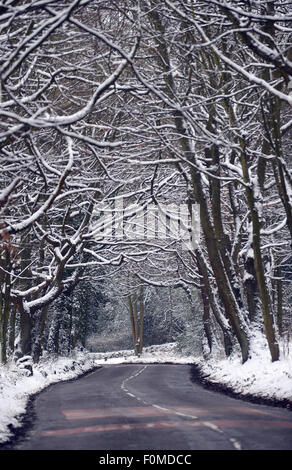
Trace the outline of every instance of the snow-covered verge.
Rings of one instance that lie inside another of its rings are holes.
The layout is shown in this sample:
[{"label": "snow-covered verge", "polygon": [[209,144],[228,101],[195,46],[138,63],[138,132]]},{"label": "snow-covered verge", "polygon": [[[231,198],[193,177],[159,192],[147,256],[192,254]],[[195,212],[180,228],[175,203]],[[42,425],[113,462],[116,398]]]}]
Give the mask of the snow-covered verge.
[{"label": "snow-covered verge", "polygon": [[75,351],[71,357],[58,357],[60,358],[44,357],[37,365],[33,365],[33,375],[29,376],[29,371],[20,365],[12,361],[5,365],[0,365],[0,445],[10,440],[13,435],[13,428],[16,429],[22,425],[22,417],[26,410],[29,397],[39,392],[49,385],[56,382],[73,379],[95,368],[96,364],[94,358],[88,353],[79,351]]},{"label": "snow-covered verge", "polygon": [[273,363],[269,360],[265,360],[260,358],[255,359],[251,359],[242,364],[239,358],[237,359],[224,359],[214,362],[206,362],[202,359],[196,361],[196,365],[200,368],[201,377],[205,378],[208,383],[224,386],[229,390],[242,397],[263,399],[271,403],[283,402],[288,408],[292,408],[292,361],[284,358],[279,361]]},{"label": "snow-covered verge", "polygon": [[12,427],[18,429],[23,423],[22,419],[26,409],[29,397],[55,382],[73,379],[97,367],[108,364],[139,363],[158,363],[191,364],[195,365],[203,377],[207,377],[208,382],[220,384],[242,396],[252,396],[266,399],[283,401],[292,403],[292,346],[282,350],[281,360],[276,362],[272,363],[266,346],[257,337],[252,359],[248,360],[245,364],[241,364],[240,357],[235,355],[227,359],[211,357],[208,361],[204,358],[187,355],[183,355],[179,352],[176,344],[172,343],[144,348],[141,357],[134,356],[133,351],[128,350],[105,353],[76,352],[70,357],[61,357],[53,359],[49,357],[42,358],[39,364],[33,366],[33,375],[28,377],[28,371],[20,368],[12,362],[4,366],[0,366],[0,444],[9,441],[13,435]]},{"label": "snow-covered verge", "polygon": [[255,335],[252,341],[252,352],[251,359],[242,364],[240,356],[233,355],[229,358],[222,358],[206,360],[202,358],[196,358],[195,362],[200,370],[201,376],[206,378],[208,382],[223,385],[233,392],[243,397],[258,398],[265,399],[271,403],[283,402],[288,408],[292,408],[292,344],[280,342],[280,361],[271,362],[270,354],[265,340],[259,335]]},{"label": "snow-covered verge", "polygon": [[135,356],[133,350],[125,350],[102,353],[93,353],[96,364],[100,365],[107,364],[136,363],[166,363],[189,364],[193,364],[195,360],[195,356],[186,356],[179,353],[176,343],[168,343],[161,345],[155,345],[144,348],[141,356]]}]

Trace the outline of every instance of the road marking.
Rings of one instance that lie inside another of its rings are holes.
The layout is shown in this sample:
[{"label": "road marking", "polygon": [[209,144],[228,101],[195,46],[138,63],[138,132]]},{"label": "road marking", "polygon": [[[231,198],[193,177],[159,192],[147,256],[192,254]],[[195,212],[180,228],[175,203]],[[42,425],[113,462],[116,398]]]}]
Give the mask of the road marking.
[{"label": "road marking", "polygon": [[292,428],[292,422],[275,420],[274,421],[268,420],[232,420],[213,420],[212,422],[221,427],[234,427],[259,428],[257,427],[264,428]]},{"label": "road marking", "polygon": [[53,430],[49,430],[41,432],[42,436],[50,437],[55,436],[64,436],[77,434],[92,433],[104,432],[115,431],[126,431],[140,429],[163,429],[179,427],[184,427],[191,424],[193,428],[194,426],[198,427],[204,425],[202,422],[188,421],[159,421],[157,422],[140,423],[122,424],[114,424],[100,425],[86,426],[75,428],[59,429]]},{"label": "road marking", "polygon": [[[129,396],[143,402],[143,403],[147,404],[147,402],[138,397],[132,393],[131,394],[127,388],[126,389],[125,383],[138,376],[149,366],[147,365],[141,369],[137,372],[124,380],[121,385],[122,390]],[[183,413],[182,411],[177,411],[171,408],[162,407],[158,405],[153,404],[149,404],[153,407],[160,408],[161,410],[165,410],[168,413],[174,414],[185,417],[195,419],[199,418],[196,415]]]},{"label": "road marking", "polygon": [[208,421],[203,421],[202,423],[207,427],[208,427],[213,430],[220,433],[224,433],[223,432],[217,425],[212,422]]},{"label": "road marking", "polygon": [[169,408],[162,407],[158,405],[153,404],[152,406],[151,404],[151,406],[164,411],[169,412]]},{"label": "road marking", "polygon": [[176,409],[169,408],[165,408],[155,405],[151,405],[146,407],[119,407],[113,408],[91,409],[84,409],[62,410],[62,413],[68,421],[77,421],[95,419],[100,419],[112,417],[128,417],[135,418],[151,416],[165,416],[166,414],[171,415],[180,415],[186,417],[192,417],[194,416],[181,413],[176,411]]},{"label": "road marking", "polygon": [[225,407],[225,409],[231,410],[234,412],[238,412],[242,414],[256,414],[264,416],[269,416],[275,418],[285,419],[290,419],[290,417],[281,415],[280,413],[277,413],[277,410],[270,411],[266,410],[258,409],[250,407],[244,406],[227,406],[229,407]]},{"label": "road marking", "polygon": [[242,450],[242,447],[240,443],[234,438],[230,438],[230,441],[233,445],[236,450]]},{"label": "road marking", "polygon": [[[134,378],[140,375],[148,366],[147,364],[146,366],[145,366],[137,372],[129,377],[128,377],[125,379],[123,381],[121,385],[121,389],[127,393],[129,393],[128,389],[125,387],[125,383]],[[134,396],[133,394],[132,396],[136,398],[135,394]]]},{"label": "road marking", "polygon": [[[125,383],[134,378],[140,375],[148,366],[147,365],[142,369],[140,370],[136,373],[125,379],[122,383],[121,387],[124,392],[129,396],[138,400],[141,401],[146,404],[147,402],[143,401],[143,400],[132,393],[131,394],[125,386]],[[158,408],[165,411],[166,412],[171,414],[175,414],[179,416],[195,419],[199,418],[196,415],[183,413],[182,411],[177,411],[171,408],[162,407],[158,405],[152,404],[150,405],[153,407]]]},{"label": "road marking", "polygon": [[199,416],[188,414],[187,414],[180,412],[175,411],[175,414],[179,416],[188,417],[188,418],[197,419],[198,417]]},{"label": "road marking", "polygon": [[141,398],[129,392],[130,391],[126,388],[125,383],[134,378],[140,375],[148,366],[149,365],[145,365],[144,367],[134,374],[127,378],[123,380],[122,385],[121,383],[121,388],[126,394],[132,398],[134,398],[138,401],[146,405],[149,405],[149,403]]},{"label": "road marking", "polygon": [[[184,421],[162,421],[147,423],[114,424],[86,426],[74,428],[57,429],[53,430],[42,431],[41,435],[46,437],[55,436],[62,436],[78,434],[117,431],[129,431],[137,429],[147,429],[151,428],[156,429],[163,429],[179,427],[195,427],[206,426],[218,432],[218,426],[223,427],[245,427],[250,428],[251,424],[256,427],[261,426],[269,429],[272,427],[277,427],[292,428],[292,423],[284,422],[280,421],[278,422],[264,421],[260,423],[256,422],[236,421],[204,421],[186,420]],[[229,438],[230,441],[237,450],[241,449],[240,443],[233,438]]]},{"label": "road marking", "polygon": [[[191,418],[196,419],[199,417],[193,414],[187,414],[180,411],[176,411],[176,409],[172,407],[168,408],[153,404],[152,407],[154,407],[162,410],[169,413],[176,414],[176,415]],[[188,409],[191,410],[191,408]]]}]

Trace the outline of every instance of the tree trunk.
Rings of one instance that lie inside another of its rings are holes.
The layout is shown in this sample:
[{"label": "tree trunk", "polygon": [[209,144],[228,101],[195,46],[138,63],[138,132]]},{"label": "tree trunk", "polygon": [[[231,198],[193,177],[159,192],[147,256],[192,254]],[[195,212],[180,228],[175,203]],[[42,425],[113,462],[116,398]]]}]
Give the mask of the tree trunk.
[{"label": "tree trunk", "polygon": [[128,299],[129,313],[131,326],[132,336],[132,340],[134,352],[136,353],[137,334],[137,326],[135,320],[134,313],[134,309],[132,299],[130,294],[128,295]]},{"label": "tree trunk", "polygon": [[11,292],[11,279],[10,272],[12,268],[11,257],[10,252],[8,247],[3,247],[1,255],[4,255],[1,261],[1,265],[5,264],[4,265],[5,270],[1,276],[0,295],[1,296],[0,303],[0,347],[1,349],[0,354],[1,362],[5,364],[7,361],[7,351],[8,329],[9,320],[11,304],[11,300],[10,296]]},{"label": "tree trunk", "polygon": [[13,303],[11,306],[10,320],[9,327],[9,338],[8,343],[10,352],[14,353],[15,343],[15,338],[16,318],[16,307]]},{"label": "tree trunk", "polygon": [[280,265],[276,269],[275,274],[277,278],[276,282],[277,296],[277,322],[278,332],[281,337],[283,334],[283,301],[282,270]]},{"label": "tree trunk", "polygon": [[142,354],[143,349],[144,337],[144,317],[145,313],[144,298],[144,290],[143,286],[141,286],[140,291],[140,326],[139,335],[140,339],[139,348],[139,354]]},{"label": "tree trunk", "polygon": [[24,308],[22,302],[19,309],[20,313],[20,351],[22,355],[22,356],[27,355],[31,355],[32,349],[32,319],[29,311],[28,311]]},{"label": "tree trunk", "polygon": [[33,361],[34,363],[38,363],[41,355],[42,354],[42,350],[44,339],[43,337],[46,324],[47,315],[49,307],[49,305],[47,305],[42,309],[39,322],[39,326],[38,330],[37,339],[33,349],[34,349],[33,356]]},{"label": "tree trunk", "polygon": [[[212,311],[216,321],[222,332],[223,336],[223,340],[225,353],[227,357],[231,354],[233,348],[231,336],[231,331],[226,324],[226,320],[220,312],[219,307],[215,299],[211,286],[209,279],[209,275],[206,264],[202,255],[199,249],[195,251],[196,253],[197,264],[199,273],[202,276],[201,281],[204,292],[202,295],[202,299],[206,296],[208,302],[211,307]],[[211,332],[208,326],[208,333],[210,336]],[[210,342],[212,341],[210,337]]]},{"label": "tree trunk", "polygon": [[241,161],[244,181],[246,184],[246,194],[252,226],[253,233],[252,234],[252,245],[254,257],[254,265],[261,303],[265,332],[271,355],[272,361],[275,361],[279,359],[279,347],[276,338],[273,317],[271,309],[270,298],[266,282],[261,252],[260,223],[258,212],[255,203],[253,190],[250,183],[248,168],[247,163],[247,158],[245,152],[245,144],[242,138],[241,141]]},{"label": "tree trunk", "polygon": [[258,289],[255,270],[254,263],[254,258],[248,254],[245,263],[245,268],[247,275],[244,281],[244,286],[246,294],[248,313],[250,321],[252,322],[256,320],[258,304],[257,299],[258,293]]}]

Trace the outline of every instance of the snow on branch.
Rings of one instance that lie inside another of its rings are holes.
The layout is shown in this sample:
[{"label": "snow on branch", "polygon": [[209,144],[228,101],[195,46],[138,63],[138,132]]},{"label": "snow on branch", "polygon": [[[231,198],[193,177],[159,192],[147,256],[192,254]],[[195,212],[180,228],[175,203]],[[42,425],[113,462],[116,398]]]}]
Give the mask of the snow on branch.
[{"label": "snow on branch", "polygon": [[35,222],[43,215],[46,213],[49,208],[50,208],[61,191],[65,181],[71,170],[73,165],[73,159],[74,161],[72,146],[72,140],[68,137],[68,149],[69,155],[68,162],[64,170],[55,189],[51,195],[41,207],[29,217],[25,220],[20,222],[13,225],[9,225],[4,229],[10,233],[16,233],[24,230],[29,227]]},{"label": "snow on branch", "polygon": [[6,204],[8,200],[10,195],[14,190],[16,188],[20,181],[20,178],[15,178],[6,188],[0,191],[0,208],[5,204]]}]

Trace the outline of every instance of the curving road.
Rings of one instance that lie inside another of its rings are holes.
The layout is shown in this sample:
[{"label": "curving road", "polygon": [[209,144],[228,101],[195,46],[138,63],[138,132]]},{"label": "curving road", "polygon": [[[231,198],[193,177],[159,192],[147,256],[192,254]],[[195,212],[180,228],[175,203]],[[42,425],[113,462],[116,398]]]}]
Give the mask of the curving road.
[{"label": "curving road", "polygon": [[152,365],[131,364],[105,366],[75,381],[54,384],[39,394],[34,403],[35,417],[33,425],[23,441],[14,448],[21,450],[219,450],[277,450],[292,449],[292,413],[284,409],[252,404],[207,390],[192,382],[190,378],[191,366],[185,365]]}]

